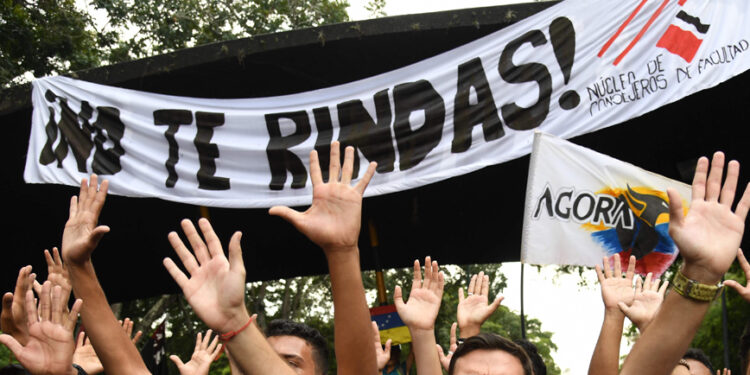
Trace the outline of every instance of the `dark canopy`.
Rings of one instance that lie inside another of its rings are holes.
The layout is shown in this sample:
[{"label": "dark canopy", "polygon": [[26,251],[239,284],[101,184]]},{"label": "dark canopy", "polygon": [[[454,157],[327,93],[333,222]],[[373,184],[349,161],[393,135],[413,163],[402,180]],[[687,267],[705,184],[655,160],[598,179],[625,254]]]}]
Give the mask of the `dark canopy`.
[{"label": "dark canopy", "polygon": [[[428,58],[510,25],[555,3],[535,3],[393,17],[334,25],[217,43],[141,60],[75,73],[75,77],[103,84],[172,95],[219,98],[244,98],[288,94],[337,85],[382,73]],[[528,157],[489,167],[476,172],[417,189],[365,199],[360,243],[362,267],[371,270],[375,264],[366,224],[372,219],[379,233],[379,257],[382,267],[402,267],[428,254],[446,264],[518,261]],[[719,86],[699,93],[628,122],[574,139],[577,143],[669,177],[689,181],[695,159],[719,149],[746,164],[739,181],[747,182],[750,163],[748,124],[750,117],[750,73],[745,73]],[[7,166],[2,187],[7,207],[0,284],[10,291],[19,267],[31,263],[42,278],[46,273],[41,250],[59,245],[70,197],[77,189],[56,185],[26,185],[22,179],[31,121],[30,90],[28,86],[0,93],[0,118],[7,135],[2,154]],[[95,267],[111,301],[175,292],[178,288],[161,265],[161,258],[173,255],[165,234],[179,228],[179,219],[200,217],[198,207],[157,200],[110,196],[100,221],[112,228],[94,254]],[[265,210],[211,209],[209,214],[219,236],[226,241],[234,230],[242,230],[248,280],[262,280],[327,272],[323,253],[281,219],[268,216]],[[746,235],[744,247],[749,248]]]}]

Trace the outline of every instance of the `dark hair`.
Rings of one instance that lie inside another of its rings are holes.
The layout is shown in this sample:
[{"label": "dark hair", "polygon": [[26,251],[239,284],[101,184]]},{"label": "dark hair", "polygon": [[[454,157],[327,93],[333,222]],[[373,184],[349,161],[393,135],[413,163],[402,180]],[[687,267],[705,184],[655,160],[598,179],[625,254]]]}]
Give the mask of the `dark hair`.
[{"label": "dark hair", "polygon": [[1,368],[0,369],[0,375],[30,375],[30,373],[24,369],[21,365],[15,364],[10,364],[6,366]]},{"label": "dark hair", "polygon": [[714,371],[713,367],[708,356],[700,349],[696,348],[689,348],[687,352],[683,355],[683,359],[692,359],[700,362],[709,369],[712,374]]},{"label": "dark hair", "polygon": [[322,375],[326,375],[328,370],[328,351],[327,340],[323,337],[319,331],[305,324],[282,319],[277,319],[270,322],[266,329],[266,337],[279,336],[293,336],[298,337],[306,341],[312,348],[313,359],[316,367],[316,373]]},{"label": "dark hair", "polygon": [[533,365],[526,351],[520,346],[507,339],[492,333],[481,333],[465,340],[455,351],[451,360],[448,373],[453,375],[457,360],[475,350],[498,350],[506,352],[519,359],[525,375],[534,375],[533,369]]},{"label": "dark hair", "polygon": [[742,372],[741,370],[741,374],[746,374],[748,369],[748,354],[750,351],[750,319],[745,326],[743,333],[740,339],[740,343],[739,354]]},{"label": "dark hair", "polygon": [[517,339],[512,341],[522,347],[530,358],[533,365],[534,375],[547,375],[547,370],[546,365],[538,351],[537,347],[531,342],[525,339]]}]

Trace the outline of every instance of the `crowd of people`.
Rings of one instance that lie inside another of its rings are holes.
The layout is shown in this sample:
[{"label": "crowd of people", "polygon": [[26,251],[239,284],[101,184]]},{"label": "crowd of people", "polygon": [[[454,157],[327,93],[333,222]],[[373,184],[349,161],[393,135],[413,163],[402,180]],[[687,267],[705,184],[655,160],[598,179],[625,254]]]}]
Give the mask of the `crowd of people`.
[{"label": "crowd of people", "polygon": [[[750,203],[750,188],[745,190],[733,212],[740,163],[729,162],[724,183],[724,155],[718,151],[711,162],[701,157],[696,167],[689,213],[685,215],[679,194],[669,189],[670,234],[680,250],[682,265],[671,283],[646,275],[643,280],[634,273],[636,258],[630,257],[624,275],[619,255],[604,258],[603,267],[596,266],[605,309],[604,321],[590,364],[589,374],[713,374],[710,362],[701,353],[688,347],[713,299],[721,292],[720,281],[736,258],[749,277],[750,266],[739,248]],[[79,194],[71,198],[69,218],[65,226],[60,250],[45,251],[49,276],[40,284],[29,265],[20,269],[14,292],[3,295],[0,342],[8,347],[23,366],[1,369],[0,373],[63,374],[149,374],[135,344],[141,333],[133,334],[132,322],[117,320],[97,279],[91,259],[98,242],[110,229],[97,223],[107,195],[108,181],[93,176],[82,181]],[[166,269],[180,287],[193,311],[211,330],[197,334],[194,353],[187,362],[171,355],[181,374],[207,374],[212,360],[225,351],[233,374],[327,374],[329,355],[325,338],[306,324],[277,319],[262,332],[245,303],[246,277],[241,246],[242,233],[237,232],[230,238],[227,253],[208,220],[198,219],[197,225],[186,219],[180,222],[186,243],[176,231],[167,236],[182,267],[170,257],[163,260]],[[377,326],[371,322],[361,277],[358,244],[362,196],[376,169],[372,162],[361,180],[352,185],[354,150],[347,146],[342,163],[338,142],[332,143],[328,181],[324,181],[316,152],[310,153],[310,175],[313,185],[313,203],[304,213],[285,207],[272,207],[268,213],[283,217],[322,249],[328,262],[334,310],[334,353],[339,374],[401,374],[410,370],[391,357],[391,342],[382,345]],[[546,368],[533,343],[482,331],[482,324],[499,307],[503,297],[489,298],[489,277],[481,273],[473,276],[465,294],[462,288],[447,352],[435,339],[435,323],[442,300],[445,279],[437,261],[426,257],[423,265],[415,260],[412,286],[406,301],[401,288],[395,287],[394,298],[398,314],[411,333],[412,347],[408,368],[415,367],[418,375],[458,374],[465,375],[546,375]],[[625,316],[637,326],[640,335],[621,367],[619,350]],[[747,358],[750,347],[747,333],[741,346],[742,374],[750,375]],[[723,284],[737,290],[750,304],[750,287],[729,280]],[[73,333],[82,324],[86,332]],[[70,304],[71,292],[77,298]]]}]

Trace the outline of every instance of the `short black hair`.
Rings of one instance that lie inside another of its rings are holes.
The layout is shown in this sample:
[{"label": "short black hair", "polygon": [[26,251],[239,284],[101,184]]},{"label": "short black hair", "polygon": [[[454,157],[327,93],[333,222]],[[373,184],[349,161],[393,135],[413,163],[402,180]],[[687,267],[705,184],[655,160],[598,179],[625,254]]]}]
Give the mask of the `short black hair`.
[{"label": "short black hair", "polygon": [[709,358],[701,349],[695,348],[689,348],[685,354],[683,355],[683,359],[692,359],[700,362],[709,369],[712,374],[714,371],[713,367]]},{"label": "short black hair", "polygon": [[305,324],[283,319],[277,319],[270,322],[266,329],[266,337],[281,336],[293,336],[301,338],[311,345],[312,349],[313,359],[315,363],[317,374],[326,375],[328,370],[328,359],[329,355],[327,341],[325,337],[316,329]]},{"label": "short black hair", "polygon": [[532,362],[534,371],[534,375],[547,375],[547,370],[546,365],[543,360],[541,356],[538,352],[537,346],[530,341],[525,339],[517,339],[512,341],[522,347],[526,352]]},{"label": "short black hair", "polygon": [[0,375],[31,375],[28,371],[24,369],[21,365],[17,364],[10,364],[6,366],[1,368],[0,369]]},{"label": "short black hair", "polygon": [[745,326],[742,336],[740,338],[739,356],[742,370],[741,373],[746,375],[748,368],[748,355],[750,352],[750,319]]},{"label": "short black hair", "polygon": [[500,350],[508,353],[519,359],[525,375],[534,375],[532,362],[525,350],[520,346],[505,338],[493,333],[481,333],[465,340],[455,351],[451,360],[448,373],[452,375],[454,372],[457,360],[475,350]]}]

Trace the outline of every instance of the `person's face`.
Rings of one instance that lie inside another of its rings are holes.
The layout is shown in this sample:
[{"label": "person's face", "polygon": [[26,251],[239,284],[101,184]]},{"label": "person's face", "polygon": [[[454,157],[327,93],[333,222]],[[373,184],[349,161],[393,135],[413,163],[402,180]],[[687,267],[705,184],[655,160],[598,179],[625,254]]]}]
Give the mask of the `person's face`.
[{"label": "person's face", "polygon": [[456,360],[453,375],[524,375],[524,369],[519,359],[504,351],[498,350],[475,350]]},{"label": "person's face", "polygon": [[699,361],[692,359],[686,359],[686,362],[689,364],[690,368],[690,374],[693,375],[713,375],[710,371],[704,364]]},{"label": "person's face", "polygon": [[299,375],[315,375],[316,366],[313,357],[313,351],[312,346],[303,339],[295,336],[273,336],[266,339],[272,347]]}]

